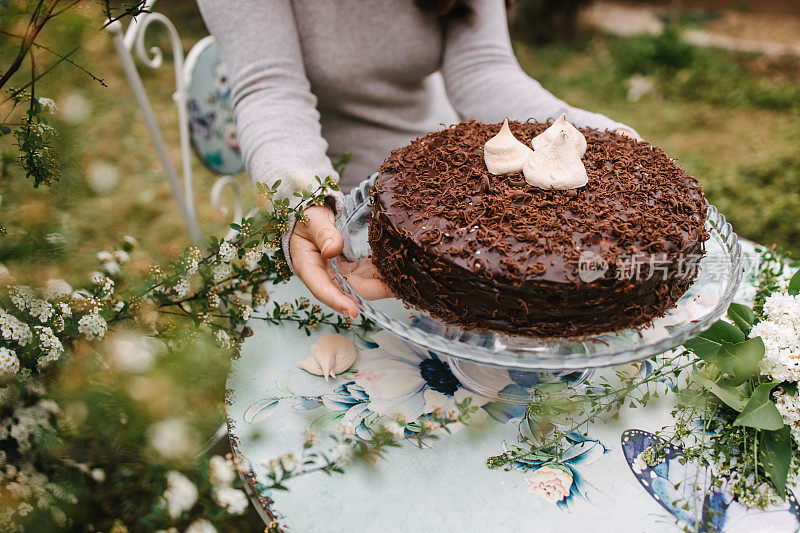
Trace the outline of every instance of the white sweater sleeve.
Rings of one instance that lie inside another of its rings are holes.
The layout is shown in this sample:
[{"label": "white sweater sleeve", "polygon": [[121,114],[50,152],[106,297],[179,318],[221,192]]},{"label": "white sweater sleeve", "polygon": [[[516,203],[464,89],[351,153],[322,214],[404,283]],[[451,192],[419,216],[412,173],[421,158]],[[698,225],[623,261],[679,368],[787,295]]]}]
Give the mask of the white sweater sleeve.
[{"label": "white sweater sleeve", "polygon": [[[280,178],[277,198],[291,198],[293,206],[298,201],[291,194],[300,189],[314,190],[315,177],[338,176],[327,155],[328,144],[322,136],[316,97],[312,94],[306,74],[291,0],[197,0],[206,24],[216,40],[231,77],[233,110],[246,169],[252,181],[272,184]],[[294,226],[294,219],[290,219],[290,226],[283,239],[284,251],[291,269],[288,241]],[[341,204],[341,193],[333,196],[338,209]]]},{"label": "white sweater sleeve", "polygon": [[233,108],[246,169],[252,180],[272,184],[277,178],[282,180],[279,194],[288,195],[295,190],[315,184],[314,176],[337,176],[326,153],[328,146],[321,134],[320,116],[306,74],[291,0],[197,0],[207,26],[215,37],[231,76]]},{"label": "white sweater sleeve", "polygon": [[632,128],[600,114],[573,107],[557,98],[524,72],[519,65],[513,53],[509,36],[505,0],[475,0],[469,3],[475,12],[468,21],[457,20],[448,22],[445,28],[446,36],[442,67],[447,93],[452,103],[462,119],[474,119],[484,122],[499,122],[506,118],[524,121],[531,119],[543,122],[566,113],[569,121],[576,125],[603,129]]}]

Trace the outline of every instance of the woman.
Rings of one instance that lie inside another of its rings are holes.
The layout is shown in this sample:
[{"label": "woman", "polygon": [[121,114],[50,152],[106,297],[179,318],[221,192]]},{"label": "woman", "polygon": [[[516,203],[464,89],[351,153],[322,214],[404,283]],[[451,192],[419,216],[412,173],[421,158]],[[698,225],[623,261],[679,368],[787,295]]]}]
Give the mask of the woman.
[{"label": "woman", "polygon": [[[232,94],[240,144],[248,172],[252,180],[270,182],[281,178],[280,195],[290,196],[295,190],[313,187],[315,176],[337,176],[330,161],[345,152],[352,152],[354,158],[339,182],[345,191],[375,171],[391,150],[444,125],[472,118],[489,124],[508,119],[547,121],[564,113],[574,125],[624,131],[636,137],[633,130],[602,115],[570,107],[522,72],[511,50],[504,0],[197,0],[206,23],[219,45],[232,77]],[[330,274],[328,259],[341,253],[343,240],[333,224],[337,199],[330,206],[308,208],[309,223],[291,228],[283,240],[291,267],[319,300],[345,315],[356,316],[357,306],[341,292]],[[350,278],[360,293],[373,297],[383,297],[385,289],[369,272],[352,272]]]}]

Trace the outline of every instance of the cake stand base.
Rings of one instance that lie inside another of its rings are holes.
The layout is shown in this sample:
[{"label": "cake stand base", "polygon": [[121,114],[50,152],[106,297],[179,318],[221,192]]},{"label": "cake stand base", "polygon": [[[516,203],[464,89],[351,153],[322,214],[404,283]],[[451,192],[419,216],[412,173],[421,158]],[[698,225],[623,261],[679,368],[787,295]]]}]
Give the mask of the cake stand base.
[{"label": "cake stand base", "polygon": [[510,369],[470,362],[451,357],[447,357],[448,364],[455,377],[467,388],[479,395],[494,401],[500,401],[513,404],[527,404],[534,400],[536,390],[565,385],[575,387],[586,381],[594,374],[594,369],[588,369],[580,371],[545,371],[522,369]]}]

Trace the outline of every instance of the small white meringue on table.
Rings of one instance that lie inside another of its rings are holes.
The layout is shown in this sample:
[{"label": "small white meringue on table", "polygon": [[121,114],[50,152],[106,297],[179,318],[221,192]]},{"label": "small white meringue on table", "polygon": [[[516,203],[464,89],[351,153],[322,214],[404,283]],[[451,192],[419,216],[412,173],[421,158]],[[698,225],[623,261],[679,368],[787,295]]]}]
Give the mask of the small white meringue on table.
[{"label": "small white meringue on table", "polygon": [[356,359],[356,348],[352,341],[339,334],[330,334],[322,337],[310,346],[310,356],[299,362],[298,367],[312,374],[325,377],[326,381],[347,370],[353,365]]},{"label": "small white meringue on table", "polygon": [[524,163],[533,151],[531,149],[514,137],[509,128],[508,119],[505,119],[499,133],[486,142],[484,146],[484,160],[488,171],[492,174],[496,175],[514,173],[521,171]]}]

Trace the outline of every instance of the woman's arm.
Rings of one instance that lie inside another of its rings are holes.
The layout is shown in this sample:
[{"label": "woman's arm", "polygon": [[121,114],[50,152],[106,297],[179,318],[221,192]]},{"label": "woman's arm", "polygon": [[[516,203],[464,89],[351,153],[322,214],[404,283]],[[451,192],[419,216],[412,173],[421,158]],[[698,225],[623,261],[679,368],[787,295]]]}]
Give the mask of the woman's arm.
[{"label": "woman's arm", "polygon": [[247,171],[253,181],[272,183],[277,179],[282,179],[281,191],[285,194],[314,184],[314,176],[336,175],[326,152],[328,145],[322,136],[316,97],[312,94],[305,70],[291,0],[197,0],[204,20],[217,41],[231,77],[233,108],[239,135],[239,141]]},{"label": "woman's arm", "polygon": [[462,118],[472,118],[484,122],[499,122],[506,118],[524,121],[530,118],[543,122],[566,113],[569,121],[576,125],[610,130],[623,129],[634,131],[624,124],[614,121],[603,115],[572,107],[554,96],[522,70],[513,54],[510,41],[504,0],[474,0],[469,4],[475,9],[471,20],[456,20],[448,22],[445,29],[446,35],[442,70],[448,95],[456,110]]},{"label": "woman's arm", "polygon": [[[297,190],[315,188],[315,177],[338,176],[326,154],[328,146],[322,135],[317,100],[311,91],[305,70],[293,8],[290,0],[197,0],[207,26],[216,39],[231,76],[233,105],[240,145],[248,173],[253,181],[272,183],[281,179],[278,196],[298,200],[291,195]],[[293,217],[283,239],[283,248],[290,267],[304,282],[317,298],[340,312],[353,316],[358,313],[354,303],[342,293],[329,275],[327,259],[339,255],[343,246],[342,238],[333,224],[333,212],[322,206],[308,209],[309,223],[295,227]],[[342,195],[338,192],[333,199],[340,206]]]}]

